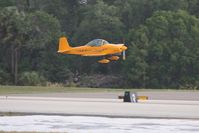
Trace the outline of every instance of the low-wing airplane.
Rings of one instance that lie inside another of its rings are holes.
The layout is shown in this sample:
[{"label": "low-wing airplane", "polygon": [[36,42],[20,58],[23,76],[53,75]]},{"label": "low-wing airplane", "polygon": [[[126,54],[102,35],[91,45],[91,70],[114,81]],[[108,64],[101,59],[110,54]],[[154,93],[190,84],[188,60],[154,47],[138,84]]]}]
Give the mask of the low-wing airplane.
[{"label": "low-wing airplane", "polygon": [[119,56],[116,55],[119,53],[123,53],[123,60],[125,60],[125,50],[127,50],[127,47],[122,44],[111,44],[106,41],[102,39],[95,39],[92,41],[83,46],[73,47],[72,48],[69,44],[66,37],[61,37],[59,40],[59,48],[57,52],[63,54],[71,54],[83,56],[102,56],[106,57],[102,59],[97,62],[105,64],[110,62],[111,61],[115,61],[119,59]]}]

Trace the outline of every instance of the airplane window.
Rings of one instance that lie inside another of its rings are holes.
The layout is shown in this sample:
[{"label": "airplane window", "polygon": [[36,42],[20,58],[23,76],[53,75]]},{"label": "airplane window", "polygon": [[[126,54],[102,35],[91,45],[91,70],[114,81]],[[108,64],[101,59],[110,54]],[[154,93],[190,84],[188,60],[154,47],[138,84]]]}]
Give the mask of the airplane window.
[{"label": "airplane window", "polygon": [[97,39],[93,40],[86,44],[86,45],[91,46],[101,46],[105,44],[108,44],[108,42],[102,39]]},{"label": "airplane window", "polygon": [[109,42],[105,40],[103,40],[103,46],[105,44],[109,44]]}]

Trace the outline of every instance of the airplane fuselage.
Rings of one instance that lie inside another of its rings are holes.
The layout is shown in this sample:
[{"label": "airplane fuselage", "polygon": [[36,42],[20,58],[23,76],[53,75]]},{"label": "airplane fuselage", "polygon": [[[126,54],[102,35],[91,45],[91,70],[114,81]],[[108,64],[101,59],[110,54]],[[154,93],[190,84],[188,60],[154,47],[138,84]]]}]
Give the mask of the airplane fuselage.
[{"label": "airplane fuselage", "polygon": [[76,47],[72,47],[66,51],[62,52],[64,54],[71,54],[85,56],[102,56],[110,54],[120,53],[128,48],[125,48],[127,47],[122,44],[104,44],[106,45],[98,46],[86,46],[88,45]]}]

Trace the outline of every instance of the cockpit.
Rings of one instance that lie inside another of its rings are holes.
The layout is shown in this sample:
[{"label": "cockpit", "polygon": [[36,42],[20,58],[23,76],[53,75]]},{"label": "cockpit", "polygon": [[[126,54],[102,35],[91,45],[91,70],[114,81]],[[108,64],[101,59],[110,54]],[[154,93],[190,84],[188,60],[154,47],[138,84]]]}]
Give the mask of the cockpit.
[{"label": "cockpit", "polygon": [[95,39],[86,44],[88,46],[101,46],[105,44],[109,44],[110,43],[105,40],[101,39]]}]

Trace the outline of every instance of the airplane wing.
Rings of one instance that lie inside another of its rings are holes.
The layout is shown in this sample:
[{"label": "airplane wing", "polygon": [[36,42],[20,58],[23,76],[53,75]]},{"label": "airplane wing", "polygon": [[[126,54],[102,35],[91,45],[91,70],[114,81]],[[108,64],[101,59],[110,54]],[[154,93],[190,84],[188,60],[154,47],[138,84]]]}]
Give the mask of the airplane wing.
[{"label": "airplane wing", "polygon": [[83,56],[104,56],[108,54],[82,54],[84,55],[80,55]]}]

